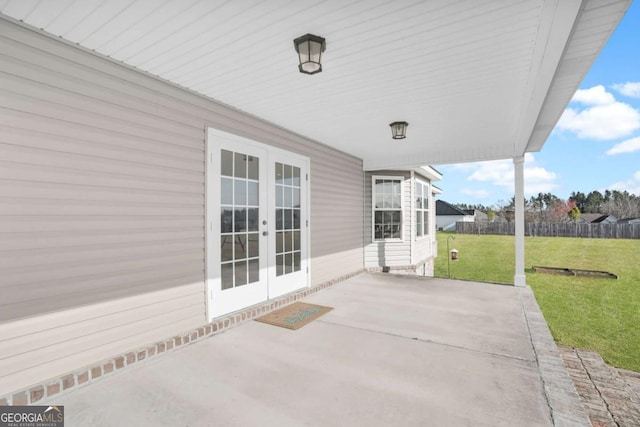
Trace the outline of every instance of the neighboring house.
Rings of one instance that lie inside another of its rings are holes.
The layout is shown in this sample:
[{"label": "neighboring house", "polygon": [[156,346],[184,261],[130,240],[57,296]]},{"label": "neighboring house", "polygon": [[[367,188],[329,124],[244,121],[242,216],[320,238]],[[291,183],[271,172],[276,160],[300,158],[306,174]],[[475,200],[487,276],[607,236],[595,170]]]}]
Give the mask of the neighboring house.
[{"label": "neighboring house", "polygon": [[479,210],[475,209],[464,209],[463,211],[468,215],[470,215],[474,217],[474,221],[478,222],[481,221],[485,221],[489,220],[487,214]]},{"label": "neighboring house", "polygon": [[450,231],[456,229],[456,222],[473,222],[476,220],[475,211],[466,211],[458,208],[442,200],[436,200],[436,226],[438,230]]},{"label": "neighboring house", "polygon": [[441,174],[431,167],[422,167],[407,171],[370,171],[365,174],[365,205],[372,207],[365,214],[365,267],[369,270],[432,276],[437,249],[435,233],[434,192],[440,191],[431,184],[441,179]]},{"label": "neighboring house", "polygon": [[[373,14],[369,2],[253,2],[249,9],[244,2],[150,2],[145,0],[82,2],[4,0],[0,4],[0,320],[0,405],[13,402],[32,403],[137,361],[206,336],[268,310],[372,268],[401,267],[429,275],[434,254],[432,183],[440,175],[420,166],[513,158],[515,195],[523,192],[524,154],[539,151],[588,70],[627,9],[629,0],[452,2],[434,9],[432,2],[407,2],[401,9],[387,1]],[[321,75],[301,74],[292,40],[317,27],[328,33]],[[410,123],[405,140],[392,139],[389,123]],[[524,262],[516,264],[514,284],[525,286]],[[524,259],[524,234],[516,237],[515,260]],[[382,197],[381,222],[376,222],[378,194]],[[379,19],[386,11],[395,15],[381,27]],[[395,209],[399,178],[402,209]]]},{"label": "neighboring house", "polygon": [[593,223],[591,224],[600,223],[615,223],[618,221],[617,218],[612,215],[603,214],[599,213],[582,213],[580,217],[577,222],[580,223]]}]

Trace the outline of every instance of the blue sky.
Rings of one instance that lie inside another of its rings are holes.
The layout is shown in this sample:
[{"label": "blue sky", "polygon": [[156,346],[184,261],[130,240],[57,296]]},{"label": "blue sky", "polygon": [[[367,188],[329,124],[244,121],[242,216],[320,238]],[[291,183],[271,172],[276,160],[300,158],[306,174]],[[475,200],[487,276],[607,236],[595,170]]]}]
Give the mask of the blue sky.
[{"label": "blue sky", "polygon": [[[640,195],[640,2],[636,1],[629,8],[627,13],[581,84],[579,89],[540,152],[527,154],[525,166],[525,196],[549,192],[565,199],[574,191],[588,192],[595,190],[615,189]],[[445,191],[438,198],[453,203],[483,204],[489,206],[501,201],[508,201],[513,195],[513,167],[512,160],[435,166],[444,176],[441,182],[435,184]]]}]

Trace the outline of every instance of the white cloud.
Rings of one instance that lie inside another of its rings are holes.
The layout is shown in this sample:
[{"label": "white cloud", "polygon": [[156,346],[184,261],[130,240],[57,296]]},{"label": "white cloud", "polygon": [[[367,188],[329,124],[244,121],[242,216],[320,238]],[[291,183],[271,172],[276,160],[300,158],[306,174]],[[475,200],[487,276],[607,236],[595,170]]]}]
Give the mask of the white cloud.
[{"label": "white cloud", "polygon": [[[467,179],[471,181],[486,182],[499,187],[512,191],[514,190],[514,172],[513,161],[510,159],[502,160],[482,162],[477,163],[477,168]],[[530,195],[549,192],[553,191],[558,186],[556,182],[557,177],[556,173],[549,171],[542,167],[536,164],[535,158],[530,152],[525,155],[524,175],[525,187],[525,194]]]},{"label": "white cloud", "polygon": [[629,153],[637,151],[640,151],[640,137],[635,137],[618,143],[606,152],[607,155],[612,155],[624,153]]},{"label": "white cloud", "polygon": [[572,96],[571,102],[578,102],[587,105],[605,105],[612,104],[616,102],[614,97],[611,93],[607,92],[604,86],[599,85],[588,89],[583,89],[577,90],[573,97]]},{"label": "white cloud", "polygon": [[475,171],[466,179],[470,181],[487,182],[497,186],[512,189],[514,178],[513,161],[509,159],[501,160],[481,162],[477,163]]},{"label": "white cloud", "polygon": [[609,140],[627,136],[631,134],[640,127],[640,113],[627,104],[617,102],[613,104],[596,106],[579,111],[571,108],[566,109],[560,119],[557,125],[559,129],[573,132],[581,139]]},{"label": "white cloud", "polygon": [[492,194],[488,191],[483,189],[478,190],[470,189],[463,189],[459,191],[461,192],[461,193],[469,196],[479,200],[487,199]]},{"label": "white cloud", "polygon": [[632,194],[640,195],[640,170],[634,173],[632,178],[626,181],[617,182],[607,187],[612,190],[627,191]]},{"label": "white cloud", "polygon": [[577,103],[586,106],[586,108],[567,108],[557,123],[557,129],[569,131],[584,139],[609,140],[628,136],[640,128],[640,112],[628,104],[616,101],[612,94],[606,91],[603,86],[596,86],[590,89],[578,90],[572,99],[572,103]]},{"label": "white cloud", "polygon": [[524,184],[526,194],[530,195],[550,192],[558,187],[557,183],[555,182],[557,177],[556,173],[547,170],[542,167],[534,166],[527,167],[525,163],[524,175],[525,185]]},{"label": "white cloud", "polygon": [[612,87],[621,94],[629,97],[640,98],[640,82],[627,82],[623,84],[616,84]]}]

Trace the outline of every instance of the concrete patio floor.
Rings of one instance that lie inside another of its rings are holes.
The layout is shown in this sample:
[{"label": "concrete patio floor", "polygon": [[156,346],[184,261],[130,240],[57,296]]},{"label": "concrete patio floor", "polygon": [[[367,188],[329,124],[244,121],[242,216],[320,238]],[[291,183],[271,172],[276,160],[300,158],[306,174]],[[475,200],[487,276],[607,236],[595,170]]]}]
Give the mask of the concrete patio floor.
[{"label": "concrete patio floor", "polygon": [[[363,274],[308,297],[303,301],[334,307],[331,312],[295,331],[253,321],[249,321],[223,333],[136,365],[48,402],[65,406],[66,426],[188,426],[293,426],[304,425],[323,426],[424,425],[445,426],[533,426],[580,425],[580,408],[567,407],[556,414],[549,398],[558,384],[548,384],[533,345],[532,328],[521,295],[524,288],[453,280],[401,277],[379,274]],[[576,419],[564,417],[568,414],[578,413]]]}]

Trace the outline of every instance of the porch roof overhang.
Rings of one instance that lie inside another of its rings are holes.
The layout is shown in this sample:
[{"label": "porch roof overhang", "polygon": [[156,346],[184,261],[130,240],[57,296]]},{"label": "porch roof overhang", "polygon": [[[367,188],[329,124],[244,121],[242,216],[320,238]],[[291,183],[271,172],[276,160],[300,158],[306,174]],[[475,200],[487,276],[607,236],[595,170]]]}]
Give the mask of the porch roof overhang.
[{"label": "porch roof overhang", "polygon": [[[349,0],[258,1],[134,0],[62,0],[54,2],[34,0],[0,0],[2,14],[257,117],[363,159],[364,169],[413,168],[428,164],[442,164],[516,157],[541,149],[561,113],[630,4],[632,0],[497,0],[477,2],[442,0],[419,1]],[[313,76],[299,73],[293,39],[308,32],[327,38],[322,72]],[[405,140],[392,140],[389,123],[399,120],[410,122]]]}]

